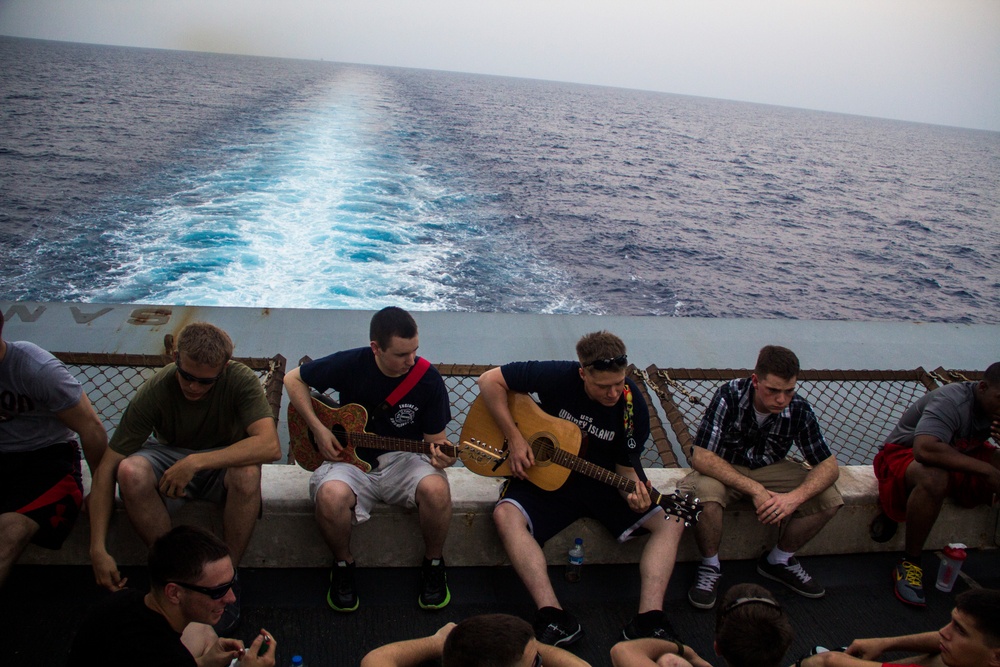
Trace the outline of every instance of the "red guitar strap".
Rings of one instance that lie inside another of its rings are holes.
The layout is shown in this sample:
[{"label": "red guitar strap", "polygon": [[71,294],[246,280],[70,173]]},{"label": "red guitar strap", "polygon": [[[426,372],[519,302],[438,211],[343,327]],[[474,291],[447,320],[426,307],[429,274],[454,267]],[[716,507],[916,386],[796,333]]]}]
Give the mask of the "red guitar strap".
[{"label": "red guitar strap", "polygon": [[430,366],[430,362],[421,357],[416,360],[415,365],[409,372],[405,379],[399,384],[380,406],[381,411],[385,411],[391,408],[410,392],[424,375]]}]

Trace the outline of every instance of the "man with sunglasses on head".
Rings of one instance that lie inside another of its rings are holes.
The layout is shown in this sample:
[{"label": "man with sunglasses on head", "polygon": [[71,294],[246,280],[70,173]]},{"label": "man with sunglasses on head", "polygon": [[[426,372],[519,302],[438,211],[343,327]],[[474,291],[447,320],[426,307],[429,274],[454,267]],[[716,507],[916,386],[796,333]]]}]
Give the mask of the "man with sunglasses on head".
[{"label": "man with sunglasses on head", "polygon": [[27,341],[3,341],[4,316],[0,312],[0,586],[4,583],[12,567],[30,542],[49,549],[59,549],[74,525],[83,503],[81,449],[93,474],[107,449],[107,433],[82,387],[63,364],[50,353]]},{"label": "man with sunglasses on head", "polygon": [[536,393],[545,413],[574,422],[584,435],[580,455],[586,461],[638,481],[636,465],[650,428],[647,405],[634,382],[626,376],[628,362],[625,345],[619,337],[603,330],[585,335],[576,343],[577,361],[515,362],[488,371],[479,378],[480,392],[491,414],[509,444],[509,460],[514,477],[504,485],[493,516],[508,557],[538,608],[533,628],[540,642],[564,647],[578,640],[584,631],[573,615],[563,609],[549,580],[542,544],[581,517],[592,517],[603,523],[620,542],[650,532],[640,560],[640,594],[638,614],[621,632],[626,639],[647,636],[673,638],[675,634],[663,612],[663,598],[673,568],[683,525],[665,516],[661,508],[652,504],[646,485],[638,482],[635,492],[627,495],[607,484],[573,471],[563,485],[552,491],[544,491],[530,481],[535,457],[508,406],[508,392]]},{"label": "man with sunglasses on head", "polygon": [[[761,349],[752,376],[731,381],[719,388],[705,413],[689,456],[693,471],[680,483],[680,489],[698,496],[704,507],[694,534],[703,559],[688,595],[689,602],[699,609],[711,609],[715,604],[722,571],[718,553],[721,545],[723,508],[745,495],[752,501],[759,523],[782,528],[779,540],[771,551],[761,556],[757,564],[758,574],[775,581],[808,598],[823,597],[826,590],[809,575],[793,555],[825,526],[844,503],[834,484],[839,476],[838,464],[824,440],[816,418],[807,401],[795,394],[799,365],[798,357],[788,348],[769,345]],[[793,445],[797,446],[809,467],[786,458]]]},{"label": "man with sunglasses on head", "polygon": [[241,640],[218,637],[213,628],[223,615],[225,607],[235,599],[236,572],[226,545],[208,531],[191,526],[178,526],[156,540],[151,548],[148,559],[150,589],[148,593],[133,589],[120,590],[94,606],[80,626],[71,647],[68,667],[99,665],[106,667],[123,667],[137,665],[152,667],[228,667],[235,658],[240,667],[273,667],[277,644],[268,631],[261,629],[247,648]]},{"label": "man with sunglasses on head", "polygon": [[[238,565],[251,537],[261,506],[261,464],[277,460],[281,453],[273,415],[258,378],[250,368],[231,359],[234,344],[224,330],[207,323],[191,323],[178,334],[175,359],[139,388],[122,416],[109,444],[109,449],[94,476],[91,497],[91,559],[97,583],[114,592],[127,584],[107,548],[107,533],[114,505],[114,489],[117,482],[127,515],[139,535],[148,546],[171,529],[170,513],[188,499],[205,499],[223,506],[223,535],[234,564]],[[231,604],[219,630],[225,631],[239,619],[238,599]]]}]

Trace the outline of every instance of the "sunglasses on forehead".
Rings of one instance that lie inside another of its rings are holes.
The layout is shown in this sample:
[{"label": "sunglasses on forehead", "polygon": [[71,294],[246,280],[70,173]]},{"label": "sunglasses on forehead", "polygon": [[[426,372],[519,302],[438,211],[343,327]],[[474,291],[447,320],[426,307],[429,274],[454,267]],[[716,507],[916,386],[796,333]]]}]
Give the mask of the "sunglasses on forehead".
[{"label": "sunglasses on forehead", "polygon": [[166,583],[172,583],[185,589],[200,593],[206,595],[214,600],[218,600],[224,597],[228,592],[237,582],[237,578],[235,575],[231,581],[216,587],[205,587],[178,581],[170,581]]},{"label": "sunglasses on forehead", "polygon": [[175,365],[177,372],[185,381],[197,383],[203,385],[211,385],[218,381],[222,376],[224,372],[214,377],[206,378],[195,376],[182,369],[178,358],[175,359]]},{"label": "sunglasses on forehead", "polygon": [[596,359],[584,365],[584,367],[591,366],[596,370],[603,371],[613,369],[617,369],[627,365],[628,361],[627,354],[623,354],[619,356],[611,358]]}]

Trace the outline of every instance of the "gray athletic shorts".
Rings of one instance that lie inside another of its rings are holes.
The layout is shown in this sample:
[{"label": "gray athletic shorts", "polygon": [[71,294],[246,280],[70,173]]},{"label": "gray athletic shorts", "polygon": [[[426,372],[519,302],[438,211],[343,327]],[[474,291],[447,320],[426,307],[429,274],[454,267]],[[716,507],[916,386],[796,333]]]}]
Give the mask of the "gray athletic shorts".
[{"label": "gray athletic shorts", "polygon": [[420,481],[429,475],[439,475],[447,481],[447,476],[444,471],[433,467],[427,455],[404,452],[387,452],[378,457],[378,467],[367,474],[352,464],[339,462],[325,462],[313,472],[309,483],[310,496],[315,504],[318,489],[328,481],[341,481],[349,486],[357,498],[353,521],[355,525],[367,521],[375,504],[380,501],[388,504],[416,508],[416,490]]},{"label": "gray athletic shorts", "polygon": [[[169,513],[177,511],[186,500],[206,500],[220,505],[224,504],[226,493],[224,482],[226,469],[204,470],[196,473],[185,489],[186,498],[162,498]],[[165,471],[187,455],[194,453],[215,450],[193,450],[168,446],[151,439],[144,444],[142,448],[130,456],[139,456],[149,461],[152,467],[158,483]]]}]

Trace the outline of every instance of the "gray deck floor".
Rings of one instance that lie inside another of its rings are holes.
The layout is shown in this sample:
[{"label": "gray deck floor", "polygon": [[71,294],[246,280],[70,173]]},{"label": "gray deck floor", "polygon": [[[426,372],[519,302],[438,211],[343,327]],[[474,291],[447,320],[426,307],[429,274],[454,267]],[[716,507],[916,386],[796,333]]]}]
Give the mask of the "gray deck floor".
[{"label": "gray deck floor", "polygon": [[[330,611],[324,602],[328,571],[316,569],[285,570],[249,569],[243,571],[243,619],[232,635],[249,641],[261,625],[271,631],[279,642],[277,665],[289,665],[294,652],[302,654],[308,667],[356,665],[367,651],[382,643],[431,633],[446,622],[479,613],[500,611],[531,618],[535,609],[511,568],[450,568],[449,573],[453,601],[445,611],[425,613],[416,606],[418,571],[409,569],[361,569],[357,574],[362,607],[355,614],[341,615]],[[790,664],[815,644],[842,645],[857,636],[879,636],[936,629],[947,622],[954,596],[969,587],[961,580],[950,595],[932,589],[937,560],[929,553],[925,555],[929,607],[925,611],[906,607],[893,598],[889,585],[892,556],[880,554],[806,558],[803,563],[827,588],[826,598],[809,601],[757,576],[753,561],[725,562],[723,587],[743,581],[761,583],[773,591],[791,615],[797,638],[786,658]],[[63,665],[74,632],[87,607],[105,594],[93,585],[89,567],[17,566],[0,596],[0,625],[5,633],[3,665]],[[637,566],[585,566],[582,582],[568,585],[561,580],[561,568],[551,568],[562,603],[580,619],[586,635],[571,649],[594,665],[609,665],[608,653],[622,627],[634,615],[638,592]],[[667,612],[680,637],[704,656],[711,656],[714,613],[695,610],[685,600],[696,565],[687,563],[678,565],[667,595]],[[963,571],[978,585],[1000,589],[1000,551],[973,552]],[[140,568],[126,572],[135,586],[145,586],[145,578]]]}]

